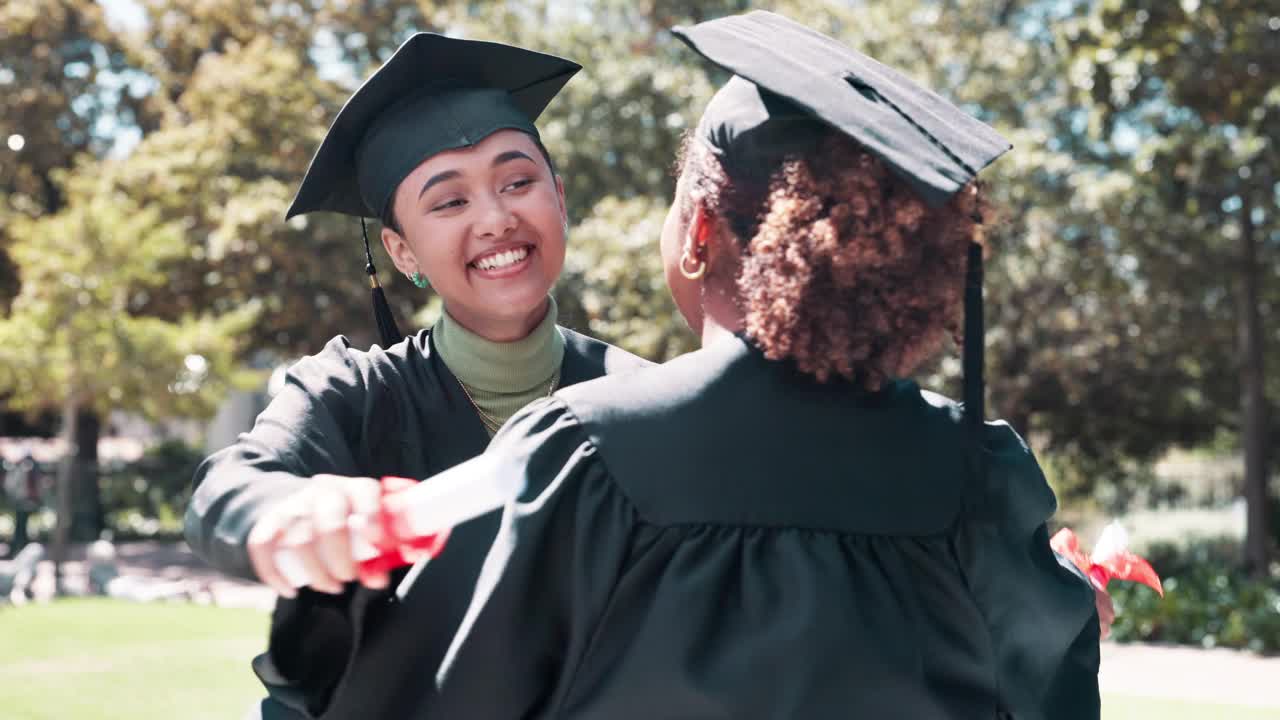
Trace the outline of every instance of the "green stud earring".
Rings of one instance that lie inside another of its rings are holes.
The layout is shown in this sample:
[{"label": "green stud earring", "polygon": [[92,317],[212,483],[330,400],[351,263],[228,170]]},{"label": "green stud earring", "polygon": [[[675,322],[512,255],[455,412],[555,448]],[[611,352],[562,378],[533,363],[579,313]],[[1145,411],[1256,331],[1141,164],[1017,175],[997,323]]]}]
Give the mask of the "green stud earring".
[{"label": "green stud earring", "polygon": [[414,285],[419,288],[424,289],[429,287],[429,280],[418,271],[414,271],[409,278]]}]

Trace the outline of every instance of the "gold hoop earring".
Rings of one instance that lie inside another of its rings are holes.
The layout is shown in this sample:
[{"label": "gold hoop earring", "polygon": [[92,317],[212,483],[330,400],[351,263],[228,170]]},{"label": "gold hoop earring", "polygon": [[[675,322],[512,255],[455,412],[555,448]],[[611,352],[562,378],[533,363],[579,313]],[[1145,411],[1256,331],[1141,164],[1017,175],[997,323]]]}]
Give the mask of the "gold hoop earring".
[{"label": "gold hoop earring", "polygon": [[690,280],[698,280],[704,276],[707,268],[707,264],[705,260],[699,258],[695,258],[698,263],[695,270],[691,271],[686,268],[687,262],[690,258],[690,254],[687,248],[682,253],[680,260],[679,267],[681,274],[686,278]]}]

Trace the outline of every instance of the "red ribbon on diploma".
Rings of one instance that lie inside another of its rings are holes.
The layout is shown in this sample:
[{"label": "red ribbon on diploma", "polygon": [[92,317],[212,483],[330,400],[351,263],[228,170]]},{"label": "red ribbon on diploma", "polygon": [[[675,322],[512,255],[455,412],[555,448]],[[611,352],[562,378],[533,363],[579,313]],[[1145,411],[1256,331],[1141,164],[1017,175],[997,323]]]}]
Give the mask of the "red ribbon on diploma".
[{"label": "red ribbon on diploma", "polygon": [[501,456],[485,453],[421,482],[401,477],[382,477],[379,511],[372,516],[352,516],[349,522],[353,554],[360,565],[362,581],[367,575],[379,574],[437,556],[444,548],[452,528],[516,503],[525,486],[523,475],[506,467]]},{"label": "red ribbon on diploma", "polygon": [[1050,542],[1051,548],[1068,559],[1090,578],[1098,588],[1105,592],[1109,580],[1118,580],[1138,582],[1152,588],[1163,597],[1162,583],[1158,575],[1147,560],[1129,551],[1127,533],[1117,522],[1106,527],[1100,536],[1091,555],[1087,555],[1080,547],[1078,538],[1070,528],[1063,528],[1054,535]]},{"label": "red ribbon on diploma", "polygon": [[400,567],[411,565],[424,558],[434,558],[443,550],[450,534],[449,530],[416,537],[407,530],[409,526],[403,515],[408,505],[397,501],[401,494],[418,485],[418,481],[399,477],[384,477],[381,481],[381,500],[379,510],[372,520],[372,527],[353,529],[353,535],[360,535],[356,541],[365,546],[360,554],[371,556],[360,561],[359,573],[362,580],[369,575],[384,574]]}]

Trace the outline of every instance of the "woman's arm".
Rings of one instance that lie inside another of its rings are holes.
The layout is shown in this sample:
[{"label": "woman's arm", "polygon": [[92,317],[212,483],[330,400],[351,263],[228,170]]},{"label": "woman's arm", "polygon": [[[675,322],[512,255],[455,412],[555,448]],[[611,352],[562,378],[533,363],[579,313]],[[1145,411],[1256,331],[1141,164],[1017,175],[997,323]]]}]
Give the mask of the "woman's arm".
[{"label": "woman's arm", "polygon": [[258,418],[252,430],[240,436],[238,442],[210,456],[195,472],[195,489],[185,516],[185,535],[194,552],[215,568],[232,575],[264,581],[285,597],[292,597],[296,590],[275,563],[276,549],[289,546],[307,571],[316,590],[340,592],[342,583],[356,578],[345,521],[351,513],[376,510],[378,498],[377,482],[361,476],[356,454],[363,422],[358,412],[367,391],[364,359],[349,348],[344,338],[335,338],[317,355],[305,358],[289,369],[285,386]]},{"label": "woman's arm", "polygon": [[1050,549],[1046,522],[1056,510],[1056,500],[1031,452],[1012,429],[1002,423],[988,425],[986,438],[987,464],[986,490],[975,512],[962,523],[956,537],[956,552],[970,589],[986,621],[996,663],[996,680],[1002,700],[1013,716],[1052,720],[1096,720],[1100,714],[1097,675],[1098,671],[1100,628],[1094,588],[1077,569]]}]

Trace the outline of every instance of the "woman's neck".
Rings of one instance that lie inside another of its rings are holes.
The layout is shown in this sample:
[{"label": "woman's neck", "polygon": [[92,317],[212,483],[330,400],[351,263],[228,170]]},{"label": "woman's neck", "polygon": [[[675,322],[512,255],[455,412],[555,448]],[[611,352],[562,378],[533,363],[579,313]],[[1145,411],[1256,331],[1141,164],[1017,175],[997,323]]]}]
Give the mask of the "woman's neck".
[{"label": "woman's neck", "polygon": [[740,323],[735,327],[731,328],[714,321],[709,317],[704,318],[701,336],[701,343],[702,347],[707,347],[720,340],[733,336],[743,328]]},{"label": "woman's neck", "polygon": [[732,280],[723,281],[716,277],[710,277],[703,286],[701,305],[703,313],[701,331],[702,346],[707,346],[727,336],[731,336],[740,332],[745,328],[745,316],[738,303],[736,282]]},{"label": "woman's neck", "polygon": [[542,323],[552,306],[552,300],[549,296],[523,316],[504,318],[480,318],[460,309],[450,310],[446,303],[445,311],[456,324],[472,334],[494,343],[507,343],[519,341],[527,337]]},{"label": "woman's neck", "polygon": [[459,380],[469,387],[495,393],[521,392],[544,382],[556,372],[564,356],[564,339],[556,326],[557,310],[554,300],[548,298],[537,323],[514,341],[497,341],[476,332],[459,321],[447,308],[432,330],[433,342],[441,358]]}]

